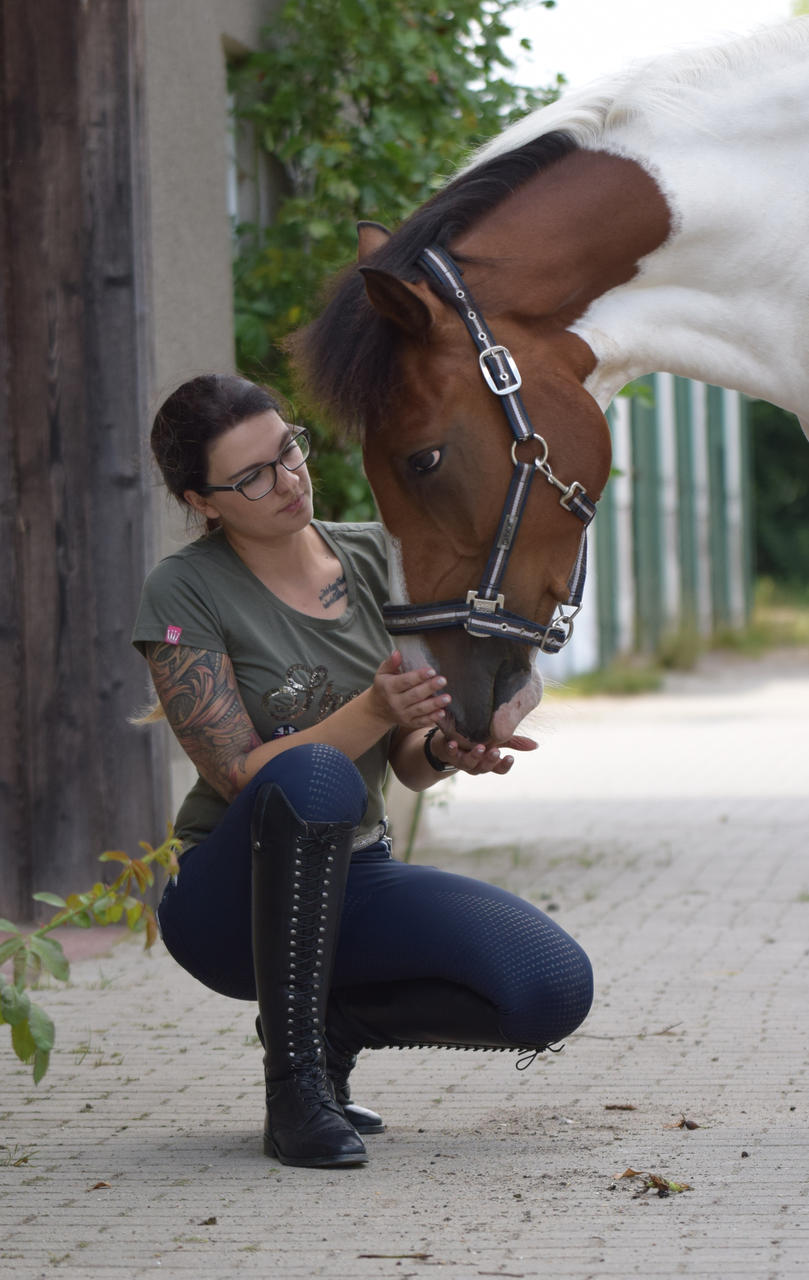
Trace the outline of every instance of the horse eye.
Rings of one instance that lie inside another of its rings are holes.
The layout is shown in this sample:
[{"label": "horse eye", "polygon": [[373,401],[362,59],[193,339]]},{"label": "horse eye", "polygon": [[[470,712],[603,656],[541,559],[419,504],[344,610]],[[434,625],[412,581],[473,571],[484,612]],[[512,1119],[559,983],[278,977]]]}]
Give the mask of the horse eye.
[{"label": "horse eye", "polygon": [[423,451],[410,456],[409,463],[413,470],[420,474],[428,473],[437,469],[441,462],[442,458],[442,450],[438,448]]}]

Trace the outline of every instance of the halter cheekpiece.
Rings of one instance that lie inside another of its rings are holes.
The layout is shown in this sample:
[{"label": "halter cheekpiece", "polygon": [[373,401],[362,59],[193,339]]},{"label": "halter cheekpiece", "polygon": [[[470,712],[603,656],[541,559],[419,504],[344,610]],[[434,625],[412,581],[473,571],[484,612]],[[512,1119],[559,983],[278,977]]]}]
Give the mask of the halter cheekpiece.
[{"label": "halter cheekpiece", "polygon": [[[486,637],[496,635],[540,648],[544,652],[558,652],[569,640],[573,631],[573,621],[580,609],[586,570],[586,529],[596,513],[595,505],[577,480],[566,486],[553,472],[548,459],[548,445],[543,437],[534,432],[519,393],[522,379],[515,361],[506,347],[496,344],[469,291],[465,288],[459,268],[450,255],[436,244],[421,252],[419,263],[438,284],[440,293],[457,309],[477,349],[481,372],[488,389],[499,398],[514,439],[510,450],[514,469],[493,546],[478,589],[468,591],[465,598],[423,605],[385,603],[382,610],[388,632],[397,635],[461,626],[472,636]],[[539,471],[560,493],[559,504],[581,521],[584,527],[575,564],[569,582],[568,614],[557,605],[557,615],[547,624],[538,623],[506,610],[504,596],[500,589],[534,476]],[[517,456],[519,446],[533,440],[539,447],[538,457],[522,463]]]}]

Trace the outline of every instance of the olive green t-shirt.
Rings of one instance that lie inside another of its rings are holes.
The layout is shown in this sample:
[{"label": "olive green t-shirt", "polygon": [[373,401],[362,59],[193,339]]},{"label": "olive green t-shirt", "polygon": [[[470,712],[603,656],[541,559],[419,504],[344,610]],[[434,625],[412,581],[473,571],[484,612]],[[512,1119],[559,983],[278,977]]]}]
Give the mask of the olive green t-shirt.
[{"label": "olive green t-shirt", "polygon": [[[314,525],[341,563],[347,589],[347,607],[340,617],[309,617],[281,601],[247,568],[219,529],[202,537],[163,559],[146,578],[131,641],[143,653],[148,642],[165,642],[227,654],[231,658],[239,691],[251,720],[263,742],[310,728],[371,685],[377,666],[392,649],[379,608],[388,597],[386,552],[382,525],[366,523],[337,524],[314,521]],[[176,821],[176,834],[188,848],[215,829],[228,804],[201,776],[182,803]],[[371,837],[384,818],[383,784],[391,735],[387,735],[355,762],[368,789],[368,808],[357,835],[358,842]]]}]

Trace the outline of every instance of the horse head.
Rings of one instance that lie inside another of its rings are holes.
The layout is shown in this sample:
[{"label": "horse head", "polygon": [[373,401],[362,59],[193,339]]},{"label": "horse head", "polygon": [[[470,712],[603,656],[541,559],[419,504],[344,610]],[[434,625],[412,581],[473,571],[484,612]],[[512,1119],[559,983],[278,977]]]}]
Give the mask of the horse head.
[{"label": "horse head", "polygon": [[[391,589],[397,599],[419,605],[475,597],[459,628],[457,610],[440,610],[454,625],[436,631],[437,611],[414,611],[423,632],[406,643],[410,663],[428,653],[447,678],[458,733],[474,740],[502,742],[541,695],[541,683],[532,670],[534,639],[568,597],[582,536],[567,495],[583,486],[591,502],[599,497],[609,471],[610,441],[603,411],[620,388],[644,373],[663,370],[760,396],[806,417],[807,363],[794,355],[805,347],[807,280],[804,228],[809,18],[803,18],[714,49],[684,51],[575,92],[511,125],[392,234],[370,223],[360,230],[360,270],[349,268],[322,314],[294,344],[311,393],[337,423],[362,433],[367,472],[391,539]],[[498,375],[510,382],[513,359],[523,379],[519,394],[530,427],[516,431],[509,393],[491,395],[490,346],[481,346],[456,303],[469,292],[497,351]],[[504,570],[490,573],[492,544],[501,542],[503,501],[535,450],[538,464]],[[455,297],[432,269],[435,252],[457,263]],[[501,629],[506,615],[529,620],[524,632]],[[393,633],[405,606],[387,617]]]},{"label": "horse head", "polygon": [[[363,441],[366,471],[390,539],[391,600],[421,604],[464,599],[481,582],[498,530],[515,463],[532,465],[545,455],[559,484],[548,484],[544,471],[535,475],[500,587],[508,614],[548,625],[558,606],[569,602],[571,577],[583,535],[582,525],[559,498],[573,480],[595,501],[607,480],[611,454],[609,432],[602,412],[581,384],[591,365],[586,346],[558,326],[527,326],[521,316],[497,315],[496,342],[507,348],[522,373],[521,396],[537,439],[513,443],[498,395],[488,392],[473,345],[457,311],[424,281],[411,282],[372,264],[388,233],[372,223],[360,227],[360,266],[369,303],[377,317],[394,330],[397,342],[395,394],[388,396],[384,418],[369,425]],[[400,641],[407,665],[431,661],[445,676],[453,699],[450,709],[456,733],[472,741],[505,742],[541,698],[542,682],[534,662],[536,647],[499,635],[473,636],[461,627],[431,629]]]}]

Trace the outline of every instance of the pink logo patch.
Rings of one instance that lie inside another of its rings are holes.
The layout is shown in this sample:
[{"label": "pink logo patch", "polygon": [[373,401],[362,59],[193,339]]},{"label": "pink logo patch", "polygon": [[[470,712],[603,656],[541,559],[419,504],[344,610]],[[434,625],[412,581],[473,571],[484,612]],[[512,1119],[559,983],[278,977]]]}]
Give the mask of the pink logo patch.
[{"label": "pink logo patch", "polygon": [[164,640],[167,643],[175,645],[179,644],[183,628],[175,625],[169,625],[166,629]]}]

